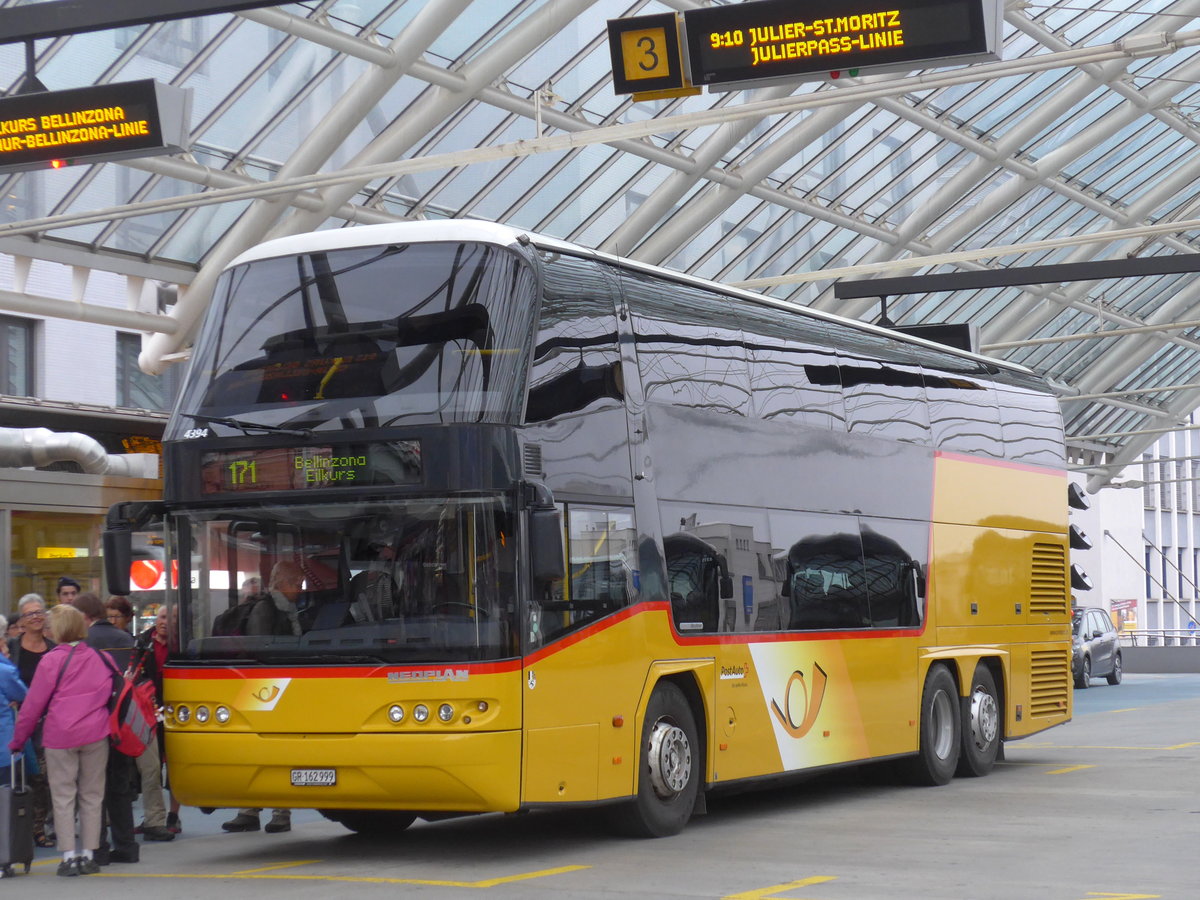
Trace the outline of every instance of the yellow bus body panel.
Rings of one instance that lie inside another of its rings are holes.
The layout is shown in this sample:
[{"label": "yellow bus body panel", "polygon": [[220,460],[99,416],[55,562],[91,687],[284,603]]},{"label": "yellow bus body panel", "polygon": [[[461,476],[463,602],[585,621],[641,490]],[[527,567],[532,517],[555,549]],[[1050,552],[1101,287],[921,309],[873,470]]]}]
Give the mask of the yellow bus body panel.
[{"label": "yellow bus body panel", "polygon": [[[1060,472],[936,453],[925,618],[920,628],[859,631],[681,635],[673,630],[669,603],[647,601],[590,624],[520,661],[373,668],[217,669],[175,666],[166,671],[167,702],[192,710],[190,722],[167,721],[172,786],[182,802],[195,805],[405,809],[417,811],[510,811],[529,805],[597,802],[635,795],[645,708],[657,682],[668,677],[685,687],[696,703],[706,783],[715,784],[913,753],[918,749],[921,694],[929,665],[949,665],[964,695],[981,660],[993,668],[1005,713],[1005,738],[1022,737],[1068,720],[1071,714],[1069,608],[1066,576],[1066,479]],[[291,771],[306,768],[334,768],[338,783],[329,787],[292,787]],[[229,708],[230,721],[197,723],[195,709]],[[406,711],[403,723],[392,724],[387,711],[397,703]],[[411,715],[419,703],[429,708],[429,720],[418,724]],[[436,711],[445,702],[452,706],[451,722],[441,722]]]},{"label": "yellow bus body panel", "polygon": [[[402,809],[471,812],[516,810],[519,806],[521,751],[520,671],[515,662],[502,672],[495,666],[386,667],[354,673],[346,669],[166,669],[166,699],[177,711],[167,724],[167,752],[173,793],[187,805]],[[335,768],[338,780],[334,786],[292,787],[292,769]],[[388,718],[388,708],[397,703],[405,709],[405,721],[395,726]],[[440,722],[437,709],[448,702],[455,712],[451,723]],[[230,710],[230,721],[219,725],[211,714],[222,705]],[[414,722],[413,711],[421,703],[430,711],[426,723]],[[208,722],[200,724],[194,711],[202,705],[211,712]],[[180,705],[190,708],[190,721],[177,723]]]}]

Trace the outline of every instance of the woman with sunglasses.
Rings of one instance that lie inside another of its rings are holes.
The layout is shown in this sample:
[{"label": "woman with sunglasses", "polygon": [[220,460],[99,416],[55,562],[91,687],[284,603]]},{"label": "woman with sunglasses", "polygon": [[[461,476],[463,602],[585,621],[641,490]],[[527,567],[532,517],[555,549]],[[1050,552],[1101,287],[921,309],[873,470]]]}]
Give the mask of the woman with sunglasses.
[{"label": "woman with sunglasses", "polygon": [[[23,629],[21,635],[9,641],[10,660],[17,668],[23,682],[27,688],[31,685],[39,663],[55,644],[46,634],[46,612],[43,598],[34,592],[21,597],[18,603],[18,619]],[[36,755],[36,771],[31,767],[27,772],[28,783],[32,791],[32,823],[35,843],[39,847],[53,847],[54,843],[47,827],[51,809],[51,800],[47,778],[41,726],[33,734],[33,748]]]}]

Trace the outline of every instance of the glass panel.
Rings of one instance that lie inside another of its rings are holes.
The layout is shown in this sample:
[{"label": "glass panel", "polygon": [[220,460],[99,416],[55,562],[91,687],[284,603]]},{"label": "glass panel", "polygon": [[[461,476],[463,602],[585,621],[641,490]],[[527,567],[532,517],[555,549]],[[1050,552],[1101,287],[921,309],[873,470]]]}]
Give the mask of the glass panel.
[{"label": "glass panel", "polygon": [[546,600],[531,612],[530,635],[535,647],[546,643],[631,603],[637,593],[636,556],[636,534],[631,510],[577,506],[572,505],[566,511],[566,549],[569,578],[554,584]]},{"label": "glass panel", "polygon": [[848,516],[790,513],[772,511],[770,515],[771,544],[782,549],[779,555],[781,590],[784,606],[783,627],[792,630],[817,630],[859,628],[869,625],[869,607],[860,530],[856,520]]},{"label": "glass panel", "polygon": [[11,605],[26,593],[38,593],[52,605],[56,597],[57,580],[62,576],[68,576],[76,581],[83,591],[99,592],[101,588],[99,544],[99,534],[103,519],[96,515],[48,513],[13,510],[11,517]]},{"label": "glass panel", "polygon": [[629,305],[636,334],[638,364],[646,401],[738,415],[747,415],[750,407],[749,375],[743,338],[729,297],[689,285],[645,277],[634,271],[621,270],[621,289]]},{"label": "glass panel", "polygon": [[491,659],[516,655],[515,526],[510,504],[502,498],[441,497],[386,503],[325,504],[229,510],[198,510],[180,514],[173,521],[175,545],[192,547],[194,552],[180,561],[185,654],[192,659],[308,660],[369,659],[385,662]]},{"label": "glass panel", "polygon": [[[532,328],[534,276],[516,255],[492,246],[475,244],[412,244],[355,248],[269,259],[245,265],[223,275],[203,337],[197,347],[181,410],[203,416],[234,417],[246,414],[251,421],[297,428],[341,429],[351,420],[366,427],[418,422],[516,422],[519,414]],[[188,429],[195,424],[185,416],[175,420],[177,428]]]},{"label": "glass panel", "polygon": [[26,320],[14,317],[0,317],[0,393],[18,396],[31,396],[33,391],[32,353],[34,324],[32,320]]}]

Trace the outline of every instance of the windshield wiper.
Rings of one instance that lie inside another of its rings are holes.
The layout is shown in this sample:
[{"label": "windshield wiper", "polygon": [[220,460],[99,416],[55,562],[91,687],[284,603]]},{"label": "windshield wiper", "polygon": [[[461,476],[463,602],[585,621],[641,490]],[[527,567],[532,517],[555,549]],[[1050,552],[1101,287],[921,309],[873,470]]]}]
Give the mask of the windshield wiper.
[{"label": "windshield wiper", "polygon": [[239,419],[227,417],[210,416],[185,412],[181,414],[198,422],[221,424],[239,429],[244,434],[248,435],[253,431],[260,431],[270,433],[284,434],[307,438],[312,437],[312,430],[285,427],[247,421]]}]

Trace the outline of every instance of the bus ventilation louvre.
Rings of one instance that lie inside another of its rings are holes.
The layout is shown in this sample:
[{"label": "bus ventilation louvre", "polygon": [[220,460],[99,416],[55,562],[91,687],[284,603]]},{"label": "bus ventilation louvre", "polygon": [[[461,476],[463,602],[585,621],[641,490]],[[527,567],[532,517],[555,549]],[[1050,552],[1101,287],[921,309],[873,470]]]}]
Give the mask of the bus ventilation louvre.
[{"label": "bus ventilation louvre", "polygon": [[[1034,543],[1032,550],[1029,611],[1031,615],[1045,614],[1065,617],[1069,610],[1068,580],[1066,549],[1060,544]],[[1030,685],[1030,713],[1032,717],[1061,715],[1067,707],[1071,685],[1069,650],[1031,650]]]},{"label": "bus ventilation louvre", "polygon": [[523,471],[526,477],[540,478],[544,476],[542,448],[536,444],[524,444],[522,448]]},{"label": "bus ventilation louvre", "polygon": [[1069,651],[1061,650],[1032,650],[1031,655],[1030,682],[1030,716],[1035,717],[1060,715],[1067,709],[1068,695],[1071,685],[1071,669]]},{"label": "bus ventilation louvre", "polygon": [[1064,547],[1058,544],[1034,543],[1032,550],[1032,559],[1029,609],[1031,614],[1051,614],[1066,615],[1068,608],[1066,553]]}]

